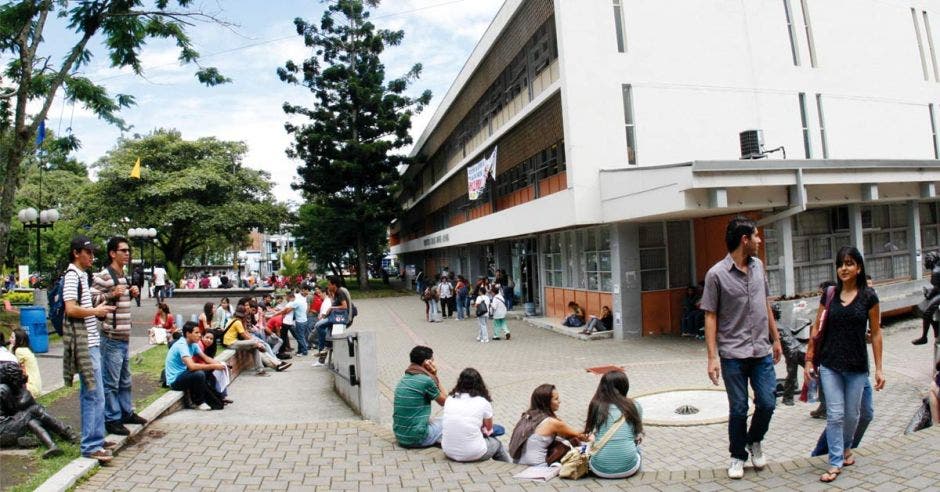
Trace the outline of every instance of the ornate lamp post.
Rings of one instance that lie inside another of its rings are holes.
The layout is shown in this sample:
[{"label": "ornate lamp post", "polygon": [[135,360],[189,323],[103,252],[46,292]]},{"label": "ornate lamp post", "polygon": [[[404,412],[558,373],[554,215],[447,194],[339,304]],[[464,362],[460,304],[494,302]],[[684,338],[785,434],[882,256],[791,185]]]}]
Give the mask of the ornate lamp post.
[{"label": "ornate lamp post", "polygon": [[128,230],[128,237],[133,240],[138,239],[141,245],[141,259],[143,260],[145,253],[144,246],[150,239],[151,248],[150,263],[151,273],[150,277],[152,283],[154,263],[154,251],[153,240],[156,236],[157,232],[155,228],[132,228]]},{"label": "ornate lamp post", "polygon": [[41,275],[42,266],[41,253],[41,230],[47,228],[51,228],[60,217],[59,211],[55,209],[49,209],[38,212],[35,208],[29,207],[18,212],[18,218],[23,224],[24,229],[36,228],[36,242],[37,244],[36,253],[37,275]]}]

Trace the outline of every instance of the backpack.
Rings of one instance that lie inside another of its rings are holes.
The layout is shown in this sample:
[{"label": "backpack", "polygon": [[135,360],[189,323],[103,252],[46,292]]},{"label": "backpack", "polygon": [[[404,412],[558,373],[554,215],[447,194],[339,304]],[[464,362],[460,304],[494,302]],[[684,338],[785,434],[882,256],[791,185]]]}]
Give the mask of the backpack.
[{"label": "backpack", "polygon": [[483,317],[488,315],[489,312],[486,301],[477,303],[475,313],[477,317]]},{"label": "backpack", "polygon": [[[65,306],[63,297],[64,289],[64,282],[67,271],[53,285],[47,294],[47,298],[49,307],[49,319],[58,335],[62,337],[63,331],[63,326],[65,318]],[[77,295],[80,303],[82,296],[82,284],[80,281],[77,286],[78,290]]]}]

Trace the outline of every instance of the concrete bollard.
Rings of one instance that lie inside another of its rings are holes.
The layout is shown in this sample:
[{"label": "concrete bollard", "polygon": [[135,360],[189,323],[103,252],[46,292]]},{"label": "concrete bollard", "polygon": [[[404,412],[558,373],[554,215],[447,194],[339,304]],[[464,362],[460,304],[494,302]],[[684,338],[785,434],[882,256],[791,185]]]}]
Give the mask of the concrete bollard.
[{"label": "concrete bollard", "polygon": [[334,391],[356,412],[364,419],[380,422],[378,384],[377,357],[377,347],[376,336],[374,332],[359,332],[351,331],[346,333],[341,337],[334,338],[331,364],[334,382]]}]

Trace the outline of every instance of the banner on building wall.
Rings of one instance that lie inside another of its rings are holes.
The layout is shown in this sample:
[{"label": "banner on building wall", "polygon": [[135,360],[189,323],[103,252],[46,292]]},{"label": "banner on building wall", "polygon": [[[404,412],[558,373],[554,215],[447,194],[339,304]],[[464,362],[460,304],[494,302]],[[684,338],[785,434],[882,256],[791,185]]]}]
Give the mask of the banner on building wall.
[{"label": "banner on building wall", "polygon": [[484,156],[481,160],[467,168],[468,178],[468,188],[469,200],[476,200],[485,192],[487,177],[490,176],[495,180],[497,153],[498,148],[494,148],[492,152],[489,156]]}]

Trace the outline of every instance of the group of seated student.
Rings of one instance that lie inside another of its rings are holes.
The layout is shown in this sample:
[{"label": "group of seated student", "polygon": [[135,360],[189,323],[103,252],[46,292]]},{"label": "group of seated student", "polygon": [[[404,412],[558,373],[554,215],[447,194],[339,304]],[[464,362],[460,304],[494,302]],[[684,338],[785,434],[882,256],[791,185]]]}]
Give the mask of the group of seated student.
[{"label": "group of seated student", "polygon": [[223,331],[221,346],[237,350],[251,350],[254,357],[254,365],[257,375],[262,376],[269,375],[264,369],[265,365],[277,371],[282,371],[290,367],[291,363],[277,358],[273,349],[267,342],[265,338],[268,334],[268,328],[259,321],[257,302],[249,296],[241,299],[236,307],[234,314]]},{"label": "group of seated student", "polygon": [[562,325],[568,327],[585,327],[578,333],[589,335],[597,331],[607,331],[613,329],[613,315],[611,309],[607,306],[603,306],[600,317],[593,315],[587,316],[583,308],[576,301],[570,301],[567,306],[567,314],[562,321]]},{"label": "group of seated student", "polygon": [[214,339],[203,339],[214,336],[209,331],[201,337],[195,322],[186,322],[182,328],[181,337],[170,346],[165,361],[165,374],[167,385],[174,390],[186,392],[192,404],[200,410],[222,409],[226,403],[233,403],[227,397],[225,390],[228,380],[228,367],[216,360],[206,353],[206,347],[214,345]]},{"label": "group of seated student", "polygon": [[[448,394],[439,379],[432,349],[425,346],[415,346],[410,353],[410,363],[394,392],[393,429],[398,445],[407,448],[441,447],[446,458],[459,462],[473,462],[493,459],[531,466],[548,466],[560,459],[566,451],[583,443],[590,443],[592,450],[588,468],[597,476],[603,478],[627,478],[637,473],[641,466],[640,445],[643,439],[642,410],[639,404],[627,396],[629,391],[629,379],[623,371],[615,370],[604,374],[588,407],[585,429],[578,430],[563,421],[556,413],[560,406],[560,395],[554,385],[542,384],[535,389],[530,400],[530,408],[523,413],[512,434],[508,448],[497,438],[505,430],[493,423],[494,415],[491,398],[481,375],[474,368],[466,368],[461,372],[453,389]],[[444,407],[442,417],[431,418],[432,401]]]}]

